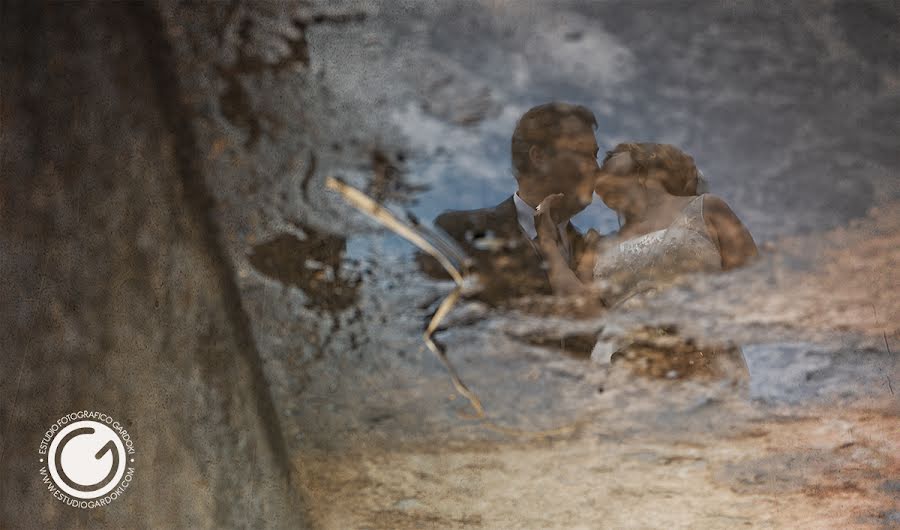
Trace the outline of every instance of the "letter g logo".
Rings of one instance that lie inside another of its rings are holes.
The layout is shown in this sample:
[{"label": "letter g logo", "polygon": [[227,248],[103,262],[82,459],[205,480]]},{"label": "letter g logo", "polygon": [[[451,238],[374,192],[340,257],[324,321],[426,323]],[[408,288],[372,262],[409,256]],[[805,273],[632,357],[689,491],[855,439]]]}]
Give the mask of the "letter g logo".
[{"label": "letter g logo", "polygon": [[51,476],[59,487],[74,498],[85,499],[93,499],[108,493],[118,482],[124,473],[126,465],[125,449],[120,438],[112,429],[101,423],[91,420],[74,422],[60,431],[51,444],[48,454],[48,465]]}]

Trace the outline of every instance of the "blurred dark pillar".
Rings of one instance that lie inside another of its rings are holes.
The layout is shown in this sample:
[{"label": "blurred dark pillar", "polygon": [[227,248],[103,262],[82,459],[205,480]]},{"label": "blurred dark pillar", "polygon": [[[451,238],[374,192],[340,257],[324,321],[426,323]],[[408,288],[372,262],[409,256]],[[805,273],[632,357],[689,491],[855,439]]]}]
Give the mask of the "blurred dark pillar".
[{"label": "blurred dark pillar", "polygon": [[[0,528],[64,527],[155,528],[222,527],[303,527],[303,503],[291,485],[291,464],[232,275],[218,242],[203,182],[195,170],[190,118],[183,110],[168,46],[156,11],[149,6],[97,3],[40,5],[24,2],[3,2],[0,14],[0,141],[0,504]],[[54,499],[41,482],[37,450],[44,431],[59,417],[77,410],[99,410],[125,422],[137,449],[135,478],[126,493],[108,507],[86,510],[69,507]]]}]

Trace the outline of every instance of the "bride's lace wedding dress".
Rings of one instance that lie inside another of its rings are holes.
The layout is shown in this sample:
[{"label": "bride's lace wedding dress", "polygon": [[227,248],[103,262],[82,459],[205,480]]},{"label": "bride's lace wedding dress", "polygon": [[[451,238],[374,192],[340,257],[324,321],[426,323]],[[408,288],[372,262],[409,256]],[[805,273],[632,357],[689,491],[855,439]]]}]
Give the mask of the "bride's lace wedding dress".
[{"label": "bride's lace wedding dress", "polygon": [[[609,306],[627,308],[628,302],[635,295],[656,289],[671,282],[684,274],[721,271],[721,257],[717,245],[708,231],[703,215],[704,195],[699,195],[689,202],[668,227],[617,243],[601,252],[597,257],[594,268],[594,280],[604,294],[604,300]],[[742,378],[747,375],[747,367],[739,348],[723,348],[720,357],[728,357],[729,371],[736,370],[744,374],[731,373]],[[602,363],[608,363],[617,349],[624,348],[627,344],[618,344],[616,349],[599,342],[592,355],[593,360]]]},{"label": "bride's lace wedding dress", "polygon": [[703,195],[699,195],[690,201],[668,227],[623,241],[607,249],[598,256],[594,268],[594,280],[606,294],[605,300],[611,307],[621,304],[636,294],[657,288],[686,273],[721,271],[721,257],[717,246],[709,234],[703,216]]}]

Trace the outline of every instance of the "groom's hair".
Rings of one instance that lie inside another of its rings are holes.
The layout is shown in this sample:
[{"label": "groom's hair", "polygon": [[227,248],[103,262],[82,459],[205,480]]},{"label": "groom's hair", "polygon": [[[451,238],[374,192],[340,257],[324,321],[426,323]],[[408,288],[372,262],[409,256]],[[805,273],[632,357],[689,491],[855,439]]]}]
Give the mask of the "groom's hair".
[{"label": "groom's hair", "polygon": [[518,121],[512,136],[511,145],[511,155],[513,167],[517,178],[533,170],[529,156],[529,150],[532,146],[547,147],[561,135],[562,123],[567,117],[575,117],[592,130],[597,127],[597,122],[593,113],[584,106],[560,102],[551,102],[534,107],[527,111]]}]

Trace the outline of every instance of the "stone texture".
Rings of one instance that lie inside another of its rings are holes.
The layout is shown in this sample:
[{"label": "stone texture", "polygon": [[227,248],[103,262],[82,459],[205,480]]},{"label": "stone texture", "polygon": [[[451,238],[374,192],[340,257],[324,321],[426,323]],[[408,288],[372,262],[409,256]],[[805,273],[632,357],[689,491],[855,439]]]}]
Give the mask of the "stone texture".
[{"label": "stone texture", "polygon": [[[0,525],[5,528],[62,527],[227,527],[303,525],[304,503],[292,485],[292,467],[231,265],[223,255],[206,185],[195,163],[199,158],[170,48],[159,13],[152,7],[91,4],[42,6],[24,3],[4,4],[2,22],[2,221],[2,369]],[[53,499],[38,477],[38,443],[45,430],[59,417],[78,410],[99,410],[125,423],[137,448],[134,480],[124,495],[105,509],[73,509]]]}]

